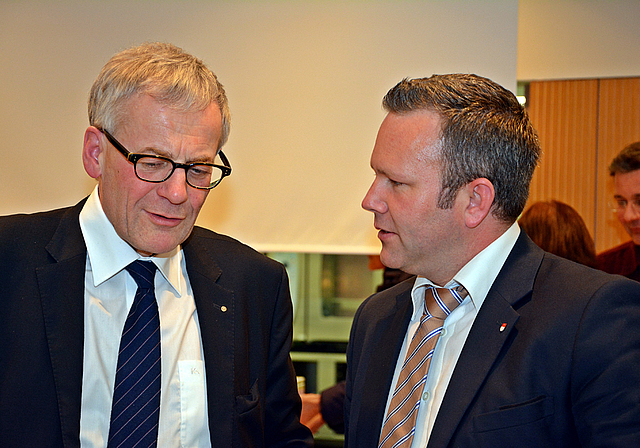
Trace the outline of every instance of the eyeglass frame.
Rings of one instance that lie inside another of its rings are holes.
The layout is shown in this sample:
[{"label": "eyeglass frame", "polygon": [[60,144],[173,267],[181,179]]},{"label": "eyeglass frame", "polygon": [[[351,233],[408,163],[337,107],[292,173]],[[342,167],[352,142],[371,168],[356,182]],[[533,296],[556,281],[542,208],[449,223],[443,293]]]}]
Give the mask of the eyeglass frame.
[{"label": "eyeglass frame", "polygon": [[[95,127],[105,135],[107,139],[134,167],[134,172],[137,178],[144,182],[157,183],[161,183],[167,181],[173,174],[177,168],[181,168],[185,170],[185,181],[190,187],[201,190],[211,190],[220,184],[223,179],[231,174],[232,169],[227,158],[221,149],[217,152],[221,160],[224,165],[204,162],[178,163],[167,157],[153,154],[148,154],[132,153],[112,135],[106,130],[99,127]],[[172,169],[168,175],[162,180],[150,180],[141,178],[137,172],[137,164],[138,160],[145,157],[148,157],[163,160],[171,163]],[[202,187],[193,185],[189,182],[187,174],[188,170],[195,165],[201,165],[214,167],[222,170],[222,175],[214,184],[207,187]]]},{"label": "eyeglass frame", "polygon": [[[626,213],[627,207],[631,207],[635,214],[640,214],[640,198],[636,197],[629,201],[629,200],[622,198],[614,197],[613,211],[616,213]],[[622,202],[625,202],[624,206],[623,207]]]}]

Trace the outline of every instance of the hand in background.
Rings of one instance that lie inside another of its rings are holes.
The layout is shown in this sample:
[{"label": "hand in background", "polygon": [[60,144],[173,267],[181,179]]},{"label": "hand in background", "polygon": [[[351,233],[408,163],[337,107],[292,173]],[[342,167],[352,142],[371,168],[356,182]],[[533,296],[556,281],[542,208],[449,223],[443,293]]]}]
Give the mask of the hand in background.
[{"label": "hand in background", "polygon": [[314,435],[325,422],[323,419],[321,411],[321,398],[320,394],[304,393],[300,394],[302,402],[301,423],[308,427],[311,431]]}]

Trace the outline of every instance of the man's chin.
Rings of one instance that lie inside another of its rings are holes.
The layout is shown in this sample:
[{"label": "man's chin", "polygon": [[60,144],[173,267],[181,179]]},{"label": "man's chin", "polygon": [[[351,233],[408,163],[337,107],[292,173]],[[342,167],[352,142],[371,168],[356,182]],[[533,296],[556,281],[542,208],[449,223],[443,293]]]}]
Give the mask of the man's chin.
[{"label": "man's chin", "polygon": [[384,244],[380,254],[380,260],[383,265],[388,268],[395,269],[401,269],[401,264],[397,256],[387,249],[386,250]]},{"label": "man's chin", "polygon": [[146,257],[167,254],[171,252],[183,242],[187,238],[180,238],[172,237],[174,238],[163,239],[161,234],[151,239],[153,241],[144,241],[132,244],[130,244],[139,254]]}]

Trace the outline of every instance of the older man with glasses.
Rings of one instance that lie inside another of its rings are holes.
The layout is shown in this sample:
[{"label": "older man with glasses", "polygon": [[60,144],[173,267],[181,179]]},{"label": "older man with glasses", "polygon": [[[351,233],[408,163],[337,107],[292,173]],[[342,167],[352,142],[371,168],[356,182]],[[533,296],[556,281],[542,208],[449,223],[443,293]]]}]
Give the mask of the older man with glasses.
[{"label": "older man with glasses", "polygon": [[98,182],[92,194],[73,207],[30,215],[0,217],[0,341],[0,431],[3,447],[127,447],[142,446],[311,447],[312,435],[299,421],[300,403],[290,356],[292,310],[285,267],[229,237],[194,226],[209,191],[232,173],[229,161],[221,150],[229,135],[229,111],[225,91],[214,74],[200,60],[171,45],[154,43],[121,51],[106,64],[90,91],[89,126],[85,132],[82,155],[86,172]]},{"label": "older man with glasses", "polygon": [[597,262],[598,268],[612,274],[619,274],[640,282],[640,142],[636,142],[627,146],[614,158],[609,167],[609,172],[614,180],[615,190],[614,199],[615,203],[614,208],[618,219],[631,238],[631,240],[597,255]]}]

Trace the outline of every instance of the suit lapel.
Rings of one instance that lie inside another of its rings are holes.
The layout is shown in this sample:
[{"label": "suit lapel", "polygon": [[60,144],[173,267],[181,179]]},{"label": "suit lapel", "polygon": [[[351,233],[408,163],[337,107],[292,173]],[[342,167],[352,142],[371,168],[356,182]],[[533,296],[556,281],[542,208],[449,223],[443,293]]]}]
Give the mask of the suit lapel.
[{"label": "suit lapel", "polygon": [[65,213],[52,239],[46,249],[56,262],[36,268],[49,351],[57,392],[63,441],[65,447],[79,447],[80,415],[82,383],[84,324],[84,280],[86,256],[86,250],[79,224],[79,213],[84,201]]},{"label": "suit lapel", "polygon": [[[84,204],[84,200],[65,213],[53,237],[46,248],[54,262],[37,268],[37,273],[46,332],[59,402],[59,411],[65,448],[79,447],[80,415],[82,384],[84,328],[84,282],[86,258],[86,248],[79,223],[79,214]],[[233,387],[234,363],[234,311],[233,292],[220,287],[216,282],[222,272],[208,252],[207,246],[197,243],[185,244],[184,249],[188,272],[196,303],[205,359],[208,397],[209,425],[214,448],[220,440],[227,441],[232,440],[232,417],[227,410],[236,408]]]},{"label": "suit lapel", "polygon": [[216,447],[219,442],[232,440],[233,428],[233,419],[229,409],[235,409],[234,380],[234,363],[235,333],[234,296],[232,291],[223,288],[216,283],[222,272],[216,263],[207,245],[197,240],[198,229],[194,229],[194,235],[183,245],[189,278],[192,287],[197,310],[205,361],[209,422],[212,446]]},{"label": "suit lapel", "polygon": [[[391,313],[379,321],[372,340],[382,342],[374,346],[375,353],[365,353],[361,356],[370,356],[364,382],[366,390],[362,398],[362,404],[359,411],[358,425],[369,429],[359,433],[358,446],[377,446],[382,425],[387,400],[397,360],[413,310],[411,295],[412,282],[407,289],[396,297],[396,303]],[[396,343],[387,343],[394,340]]]},{"label": "suit lapel", "polygon": [[522,232],[488,294],[473,324],[453,373],[439,411],[428,443],[428,447],[442,447],[447,446],[465,413],[484,382],[491,368],[501,352],[519,317],[513,306],[531,293],[534,281],[544,253],[532,243],[530,239]]}]

